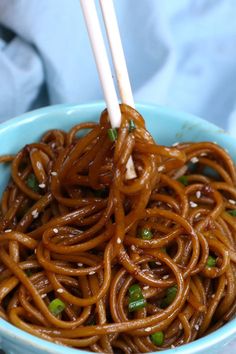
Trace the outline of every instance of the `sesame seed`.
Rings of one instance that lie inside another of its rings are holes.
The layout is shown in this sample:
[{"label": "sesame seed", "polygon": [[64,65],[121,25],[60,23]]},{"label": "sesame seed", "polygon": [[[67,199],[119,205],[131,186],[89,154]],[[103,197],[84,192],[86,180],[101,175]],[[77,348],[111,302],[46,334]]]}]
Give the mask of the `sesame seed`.
[{"label": "sesame seed", "polygon": [[47,295],[48,294],[43,294],[42,293],[41,298],[45,298]]},{"label": "sesame seed", "polygon": [[119,238],[117,238],[117,243],[120,244],[122,243],[122,240]]},{"label": "sesame seed", "polygon": [[183,344],[184,342],[183,338],[179,343],[179,344]]},{"label": "sesame seed", "polygon": [[179,329],[182,330],[183,328],[183,326],[181,322],[179,325]]},{"label": "sesame seed", "polygon": [[77,263],[78,267],[82,267],[83,265],[83,263]]},{"label": "sesame seed", "polygon": [[63,293],[64,290],[62,288],[58,288],[60,289],[57,289],[58,294],[59,293]]},{"label": "sesame seed", "polygon": [[200,156],[203,157],[207,156],[207,153],[201,153]]},{"label": "sesame seed", "polygon": [[215,294],[212,294],[211,297],[214,298],[215,296]]},{"label": "sesame seed", "polygon": [[165,275],[161,278],[164,280],[168,279],[169,277],[169,275]]},{"label": "sesame seed", "polygon": [[197,332],[199,329],[199,325],[196,324],[194,327],[196,330]]},{"label": "sesame seed", "polygon": [[91,271],[90,273],[89,271],[89,275],[91,275],[95,274],[95,271]]},{"label": "sesame seed", "polygon": [[6,228],[5,233],[8,233],[12,231],[12,229],[7,229]]},{"label": "sesame seed", "polygon": [[164,166],[159,166],[157,170],[159,172],[160,172],[164,170]]},{"label": "sesame seed", "polygon": [[199,199],[201,196],[201,191],[197,191],[196,193],[196,197]]},{"label": "sesame seed", "polygon": [[52,176],[57,176],[57,172],[53,171],[51,173]]},{"label": "sesame seed", "polygon": [[147,332],[150,332],[152,328],[150,327],[149,327],[145,328],[146,333]]},{"label": "sesame seed", "polygon": [[173,147],[177,146],[178,144],[179,146],[179,142],[174,142],[176,143],[172,144]]},{"label": "sesame seed", "polygon": [[192,201],[189,202],[191,203],[189,203],[192,208],[195,208],[199,205],[197,204]]},{"label": "sesame seed", "polygon": [[131,250],[133,251],[137,250],[136,249],[135,245],[131,245]]},{"label": "sesame seed", "polygon": [[235,205],[236,203],[236,201],[231,199],[227,200],[230,202],[228,203]]},{"label": "sesame seed", "polygon": [[54,228],[53,231],[54,233],[58,233],[59,232],[57,228]]},{"label": "sesame seed", "polygon": [[199,213],[198,212],[195,216],[195,218],[197,218],[202,214]]},{"label": "sesame seed", "polygon": [[200,160],[196,157],[194,157],[189,160],[193,163],[196,163]]},{"label": "sesame seed", "polygon": [[171,347],[173,350],[175,347],[175,345],[172,344]]},{"label": "sesame seed", "polygon": [[162,265],[161,262],[157,262],[159,261],[155,262],[155,264],[161,266]]},{"label": "sesame seed", "polygon": [[40,186],[39,187],[42,189],[43,189],[47,186],[43,183],[42,183],[38,185]]},{"label": "sesame seed", "polygon": [[147,286],[144,286],[143,289],[145,290],[149,289],[149,288],[148,284]]},{"label": "sesame seed", "polygon": [[34,251],[35,255],[37,253],[37,249],[35,249]]},{"label": "sesame seed", "polygon": [[36,219],[39,215],[39,213],[37,209],[36,209],[31,212],[31,213],[34,219]]}]

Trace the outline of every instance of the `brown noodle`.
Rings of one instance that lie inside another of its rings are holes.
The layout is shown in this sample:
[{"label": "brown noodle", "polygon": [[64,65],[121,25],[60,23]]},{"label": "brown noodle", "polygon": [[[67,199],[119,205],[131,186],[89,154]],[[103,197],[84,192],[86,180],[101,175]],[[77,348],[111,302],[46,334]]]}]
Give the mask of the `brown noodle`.
[{"label": "brown noodle", "polygon": [[[122,123],[115,143],[109,139],[107,132],[110,127],[106,110],[101,116],[99,123],[80,123],[67,132],[60,130],[52,130],[45,133],[40,142],[27,145],[15,156],[0,156],[0,163],[11,163],[12,169],[11,178],[2,196],[0,220],[0,316],[20,328],[34,335],[56,343],[103,353],[135,353],[156,351],[190,342],[220,327],[236,313],[236,289],[235,276],[236,248],[235,241],[236,225],[234,216],[229,211],[236,210],[236,174],[234,164],[227,152],[213,142],[186,143],[171,147],[158,146],[145,128],[144,120],[139,113],[127,106],[122,105]],[[129,289],[132,284],[139,284],[148,305],[136,311],[128,312]],[[65,310],[58,316],[53,315],[47,306],[54,298],[61,299],[66,306]],[[126,163],[132,153],[138,177],[132,181],[125,178]],[[176,286],[177,293],[167,306],[161,305],[166,297],[167,289]],[[164,332],[164,343],[158,347],[151,339],[151,333]],[[29,174],[34,174],[40,189],[34,190],[27,185]],[[138,238],[140,228],[151,230],[153,235],[151,239]],[[216,264],[212,267],[207,265],[208,255],[215,256]],[[130,119],[135,123],[136,129],[129,131]],[[187,183],[181,183],[184,174]],[[78,137],[85,129],[89,132]]]}]

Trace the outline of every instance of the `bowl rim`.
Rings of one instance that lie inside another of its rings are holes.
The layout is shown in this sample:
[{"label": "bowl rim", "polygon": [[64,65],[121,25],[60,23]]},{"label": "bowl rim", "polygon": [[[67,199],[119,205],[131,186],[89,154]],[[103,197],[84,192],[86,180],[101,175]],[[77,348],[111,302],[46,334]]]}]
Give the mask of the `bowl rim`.
[{"label": "bowl rim", "polygon": [[[76,349],[53,343],[37,337],[16,327],[10,323],[1,318],[0,319],[0,348],[2,343],[6,339],[13,342],[18,341],[35,348],[35,349],[42,350],[46,353],[65,354],[65,352],[69,354],[81,353],[82,354],[86,354],[90,353],[81,349]],[[14,127],[19,127],[27,123],[41,119],[49,114],[54,114],[57,112],[63,113],[64,112],[68,115],[75,113],[83,109],[95,109],[101,112],[105,107],[105,103],[102,101],[93,101],[95,102],[80,104],[60,104],[41,108],[28,112],[6,121],[0,124],[0,133],[6,132]],[[192,342],[173,349],[164,350],[163,353],[170,354],[178,353],[181,354],[193,354],[197,351],[211,349],[234,335],[236,336],[236,317],[229,322],[225,324],[220,328],[204,337]],[[167,114],[174,118],[176,121],[183,122],[187,120],[204,125],[204,130],[209,130],[215,134],[224,133],[233,143],[234,139],[227,133],[212,123],[206,121],[192,114],[155,104],[143,103],[137,103],[137,108],[138,110],[142,109],[155,112],[159,114]],[[236,148],[236,142],[234,142],[235,146]],[[156,351],[151,354],[157,353]]]}]

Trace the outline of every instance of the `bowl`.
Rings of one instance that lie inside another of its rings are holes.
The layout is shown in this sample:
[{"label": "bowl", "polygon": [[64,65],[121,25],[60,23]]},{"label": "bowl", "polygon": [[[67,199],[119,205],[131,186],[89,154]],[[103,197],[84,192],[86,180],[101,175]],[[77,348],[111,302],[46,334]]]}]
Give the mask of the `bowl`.
[{"label": "bowl", "polygon": [[[101,112],[105,106],[104,102],[95,103],[80,105],[60,105],[48,107],[27,113],[21,116],[6,122],[0,125],[0,155],[18,152],[26,143],[36,142],[45,131],[54,128],[68,129],[79,122],[91,120],[94,121],[98,120]],[[145,118],[147,127],[155,139],[161,144],[170,145],[176,142],[187,141],[211,141],[219,144],[228,150],[234,160],[236,161],[236,140],[232,137],[214,125],[192,115],[156,105],[141,104],[137,104],[136,108]],[[24,353],[31,354],[76,354],[89,353],[86,351],[73,349],[55,344],[35,337],[15,327],[2,319],[0,319],[0,347],[8,354],[20,354]],[[177,348],[167,350],[161,352],[168,354],[196,354],[221,353],[224,346],[233,340],[236,336],[236,319],[233,319],[215,332],[193,342]],[[0,194],[7,183],[9,176],[9,167],[0,163]]]}]

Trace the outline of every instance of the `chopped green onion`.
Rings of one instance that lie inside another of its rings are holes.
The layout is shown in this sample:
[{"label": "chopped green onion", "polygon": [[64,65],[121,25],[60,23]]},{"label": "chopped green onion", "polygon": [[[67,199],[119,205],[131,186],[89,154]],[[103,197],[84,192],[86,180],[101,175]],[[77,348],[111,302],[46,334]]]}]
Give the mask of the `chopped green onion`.
[{"label": "chopped green onion", "polygon": [[108,135],[109,139],[113,142],[117,139],[118,135],[117,129],[115,128],[111,128],[109,129],[108,130]]},{"label": "chopped green onion", "polygon": [[142,228],[139,232],[139,237],[143,239],[144,240],[148,240],[152,239],[153,235],[151,231],[151,230],[144,228]]},{"label": "chopped green onion", "polygon": [[165,297],[162,301],[161,304],[161,308],[164,308],[170,305],[174,300],[176,296],[177,292],[177,285],[176,285],[174,286],[173,286],[167,289]]},{"label": "chopped green onion", "polygon": [[25,275],[26,273],[27,277],[31,277],[29,276],[33,275],[33,273],[32,269],[26,269],[25,271]]},{"label": "chopped green onion", "polygon": [[38,182],[34,174],[30,174],[27,179],[26,183],[29,188],[30,188],[35,192],[39,192],[39,189]]},{"label": "chopped green onion", "polygon": [[150,336],[152,341],[155,345],[159,346],[163,345],[164,341],[164,333],[161,331],[157,332],[154,333],[150,335],[152,336]]},{"label": "chopped green onion", "polygon": [[131,132],[136,129],[136,126],[134,121],[132,120],[130,120],[129,123],[129,132]]},{"label": "chopped green onion", "polygon": [[129,312],[131,312],[144,308],[146,305],[146,299],[142,298],[140,299],[139,299],[135,301],[130,301],[128,306]]},{"label": "chopped green onion", "polygon": [[51,313],[56,316],[60,314],[65,308],[66,307],[64,303],[64,302],[57,298],[53,300],[52,300],[49,305],[48,307]]},{"label": "chopped green onion", "polygon": [[235,217],[236,215],[236,210],[231,210],[227,212],[230,214],[230,215]]},{"label": "chopped green onion", "polygon": [[137,284],[133,284],[129,289],[129,290],[130,301],[135,301],[139,299],[142,299],[143,298],[142,291],[139,285]]},{"label": "chopped green onion", "polygon": [[208,256],[207,263],[206,262],[207,267],[211,267],[209,268],[214,267],[216,266],[216,258],[212,256]]},{"label": "chopped green onion", "polygon": [[188,177],[184,175],[179,178],[177,180],[185,186],[189,185],[188,184]]}]

